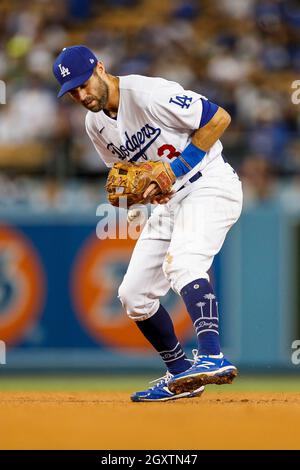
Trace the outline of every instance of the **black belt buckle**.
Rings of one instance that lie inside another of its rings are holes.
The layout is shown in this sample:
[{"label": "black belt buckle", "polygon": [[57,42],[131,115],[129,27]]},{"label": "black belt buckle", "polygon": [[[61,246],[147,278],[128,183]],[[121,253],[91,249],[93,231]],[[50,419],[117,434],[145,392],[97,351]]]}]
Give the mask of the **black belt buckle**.
[{"label": "black belt buckle", "polygon": [[195,175],[190,178],[189,181],[192,183],[198,180],[202,175],[202,173],[198,171]]},{"label": "black belt buckle", "polygon": [[[192,183],[196,181],[201,177],[202,177],[202,173],[199,171],[189,179],[189,182]],[[180,187],[177,192],[184,188],[186,186],[184,185]]]}]

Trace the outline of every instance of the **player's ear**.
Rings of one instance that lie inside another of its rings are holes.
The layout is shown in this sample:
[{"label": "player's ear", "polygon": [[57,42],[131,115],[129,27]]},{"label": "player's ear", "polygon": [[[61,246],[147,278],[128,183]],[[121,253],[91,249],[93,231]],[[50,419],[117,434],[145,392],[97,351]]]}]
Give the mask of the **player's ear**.
[{"label": "player's ear", "polygon": [[100,76],[104,74],[105,74],[105,67],[103,62],[99,61],[98,60],[96,67],[96,69]]}]

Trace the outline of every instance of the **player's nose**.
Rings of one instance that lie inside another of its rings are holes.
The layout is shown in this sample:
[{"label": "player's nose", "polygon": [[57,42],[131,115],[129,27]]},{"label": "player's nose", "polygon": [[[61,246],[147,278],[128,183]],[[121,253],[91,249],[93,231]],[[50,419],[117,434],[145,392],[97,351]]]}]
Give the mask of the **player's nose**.
[{"label": "player's nose", "polygon": [[86,98],[87,94],[85,90],[83,89],[79,89],[78,92],[78,97],[81,102],[83,102]]}]

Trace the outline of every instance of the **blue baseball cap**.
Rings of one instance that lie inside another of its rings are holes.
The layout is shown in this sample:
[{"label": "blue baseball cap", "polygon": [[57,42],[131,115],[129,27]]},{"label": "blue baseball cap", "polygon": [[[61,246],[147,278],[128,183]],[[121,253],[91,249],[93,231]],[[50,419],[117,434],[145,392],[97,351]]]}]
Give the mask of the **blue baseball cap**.
[{"label": "blue baseball cap", "polygon": [[68,48],[64,48],[55,61],[53,65],[53,71],[54,75],[60,84],[61,88],[57,96],[60,97],[72,89],[81,85],[89,79],[92,74],[94,69],[97,64],[98,60],[91,50],[82,45],[76,45]]}]

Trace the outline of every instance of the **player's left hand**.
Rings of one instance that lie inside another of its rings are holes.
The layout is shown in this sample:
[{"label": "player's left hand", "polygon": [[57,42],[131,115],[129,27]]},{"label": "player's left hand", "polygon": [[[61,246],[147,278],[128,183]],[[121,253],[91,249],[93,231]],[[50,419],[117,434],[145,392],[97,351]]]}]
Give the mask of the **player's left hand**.
[{"label": "player's left hand", "polygon": [[[119,162],[114,164],[109,172],[106,185],[106,189],[109,202],[115,206],[120,207],[120,201],[124,201],[128,208],[135,204],[146,204],[153,201],[150,200],[155,197],[155,202],[162,203],[168,202],[164,198],[169,196],[173,185],[176,181],[176,177],[169,163],[160,161],[148,161],[143,163]],[[158,196],[164,196],[163,199],[156,197]]]}]

